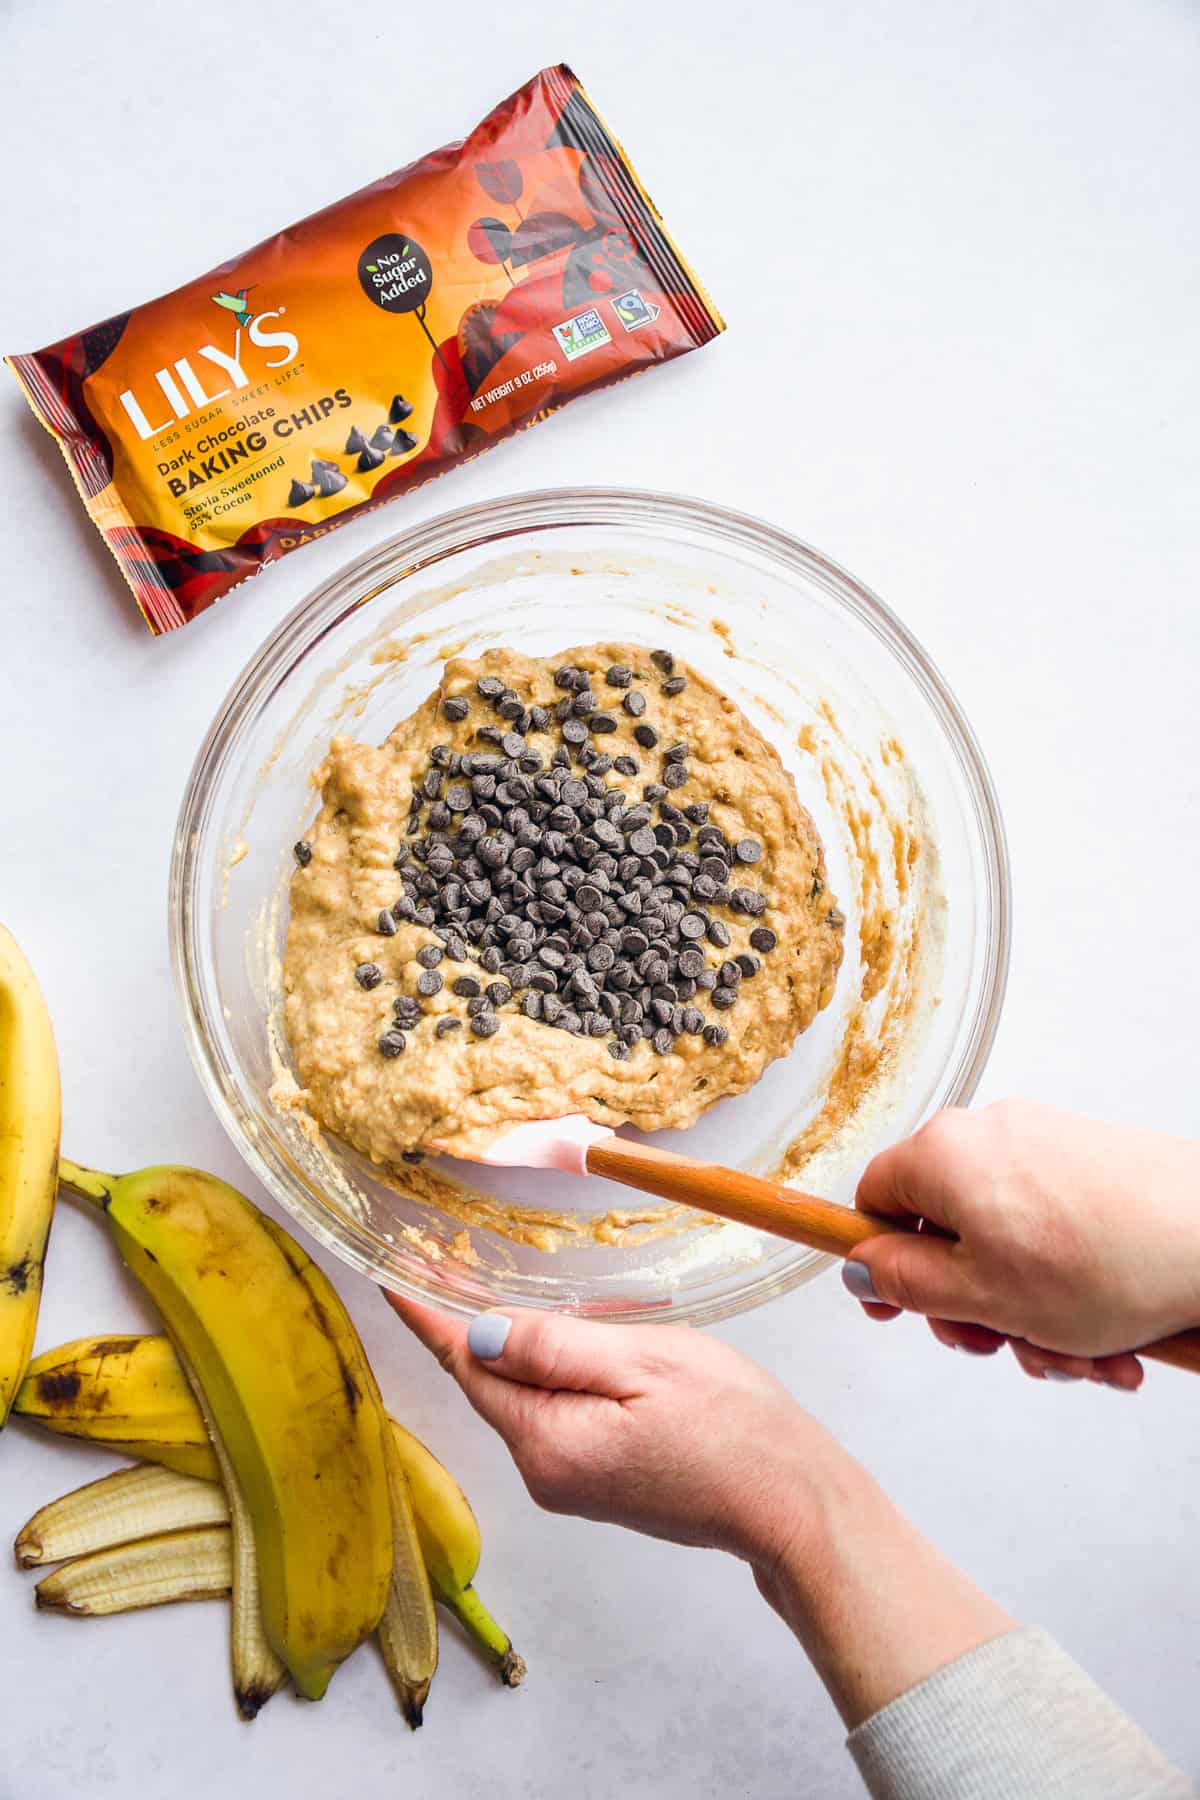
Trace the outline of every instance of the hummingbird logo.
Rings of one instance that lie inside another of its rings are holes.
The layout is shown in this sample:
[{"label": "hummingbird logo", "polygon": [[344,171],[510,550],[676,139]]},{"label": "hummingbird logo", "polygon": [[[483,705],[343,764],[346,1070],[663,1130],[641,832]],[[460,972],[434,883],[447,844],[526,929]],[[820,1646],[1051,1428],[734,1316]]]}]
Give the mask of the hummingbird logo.
[{"label": "hummingbird logo", "polygon": [[233,294],[222,291],[210,297],[216,305],[235,314],[239,325],[244,327],[249,325],[252,316],[246,305],[249,288],[244,288]]}]

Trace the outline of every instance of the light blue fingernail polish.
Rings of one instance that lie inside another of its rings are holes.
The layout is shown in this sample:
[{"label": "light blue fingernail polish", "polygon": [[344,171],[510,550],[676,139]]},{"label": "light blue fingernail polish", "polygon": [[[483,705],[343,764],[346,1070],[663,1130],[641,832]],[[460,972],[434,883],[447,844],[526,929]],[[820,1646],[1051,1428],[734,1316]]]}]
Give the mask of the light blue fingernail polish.
[{"label": "light blue fingernail polish", "polygon": [[468,1332],[468,1346],[474,1356],[482,1360],[495,1360],[501,1355],[512,1326],[512,1320],[503,1314],[485,1313],[476,1316],[471,1322]]},{"label": "light blue fingernail polish", "polygon": [[864,1263],[856,1261],[844,1261],[842,1267],[841,1274],[844,1285],[855,1298],[861,1301],[878,1301],[878,1296],[874,1287],[870,1271]]},{"label": "light blue fingernail polish", "polygon": [[1048,1367],[1043,1372],[1043,1378],[1048,1381],[1067,1383],[1076,1382],[1081,1378],[1074,1373],[1054,1367]]}]

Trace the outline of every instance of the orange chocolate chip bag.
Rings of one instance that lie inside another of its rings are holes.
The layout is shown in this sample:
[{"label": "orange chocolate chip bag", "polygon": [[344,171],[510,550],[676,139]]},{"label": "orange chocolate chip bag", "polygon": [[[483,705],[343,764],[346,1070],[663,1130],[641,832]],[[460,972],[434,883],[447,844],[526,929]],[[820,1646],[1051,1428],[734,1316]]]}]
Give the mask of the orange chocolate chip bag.
[{"label": "orange chocolate chip bag", "polygon": [[58,441],[87,508],[156,634],[183,625],[264,564],[463,461],[581,394],[702,345],[724,328],[626,160],[568,67],[545,69],[491,113],[468,137],[368,186],[181,288],[36,353],[7,358],[38,417]]}]

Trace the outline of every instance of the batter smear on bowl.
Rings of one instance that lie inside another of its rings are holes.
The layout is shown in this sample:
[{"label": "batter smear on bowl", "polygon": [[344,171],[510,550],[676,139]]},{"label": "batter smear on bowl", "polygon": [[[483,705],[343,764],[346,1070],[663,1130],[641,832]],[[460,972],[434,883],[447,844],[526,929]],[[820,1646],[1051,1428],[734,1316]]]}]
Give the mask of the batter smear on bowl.
[{"label": "batter smear on bowl", "polygon": [[827,887],[821,838],[774,751],[727,696],[665,650],[600,643],[536,661],[507,648],[446,663],[439,689],[378,748],[337,737],[317,775],[323,805],[310,837],[296,846],[284,970],[286,1034],[310,1111],[323,1126],[380,1164],[424,1148],[470,1157],[507,1123],[581,1112],[602,1123],[684,1129],[719,1098],[747,1090],[831,999],[841,959],[843,916]]}]

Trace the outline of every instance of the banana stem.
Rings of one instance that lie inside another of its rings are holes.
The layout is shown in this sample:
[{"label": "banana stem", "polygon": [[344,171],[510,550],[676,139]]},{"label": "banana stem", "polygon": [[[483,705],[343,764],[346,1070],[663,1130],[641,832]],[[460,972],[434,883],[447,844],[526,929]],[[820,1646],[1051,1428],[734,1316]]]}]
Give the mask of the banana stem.
[{"label": "banana stem", "polygon": [[464,1588],[453,1591],[439,1591],[438,1598],[456,1617],[495,1666],[503,1683],[511,1688],[520,1685],[528,1672],[523,1658],[515,1651],[507,1635],[487,1610],[473,1585],[469,1584]]},{"label": "banana stem", "polygon": [[107,1210],[118,1177],[90,1169],[60,1157],[58,1167],[58,1180],[60,1188],[78,1199],[86,1200],[102,1211]]}]

